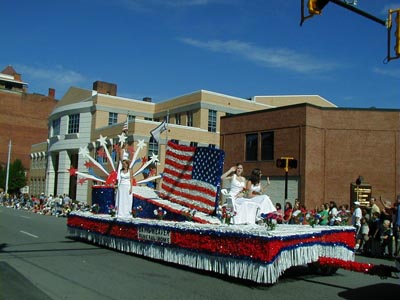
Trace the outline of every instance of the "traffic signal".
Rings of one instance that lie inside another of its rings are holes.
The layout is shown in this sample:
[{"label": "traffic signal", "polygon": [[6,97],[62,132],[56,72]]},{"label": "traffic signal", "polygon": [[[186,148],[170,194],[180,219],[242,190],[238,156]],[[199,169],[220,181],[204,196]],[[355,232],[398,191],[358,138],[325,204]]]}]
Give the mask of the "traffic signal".
[{"label": "traffic signal", "polygon": [[276,165],[278,168],[285,169],[286,167],[286,159],[277,159],[276,161]]},{"label": "traffic signal", "polygon": [[322,10],[324,7],[329,1],[330,0],[309,0],[308,3],[308,9],[310,14],[313,15],[320,15],[322,12]]},{"label": "traffic signal", "polygon": [[395,34],[396,44],[395,42],[395,47],[394,49],[397,57],[400,57],[400,10],[398,10],[396,16],[395,21],[396,25],[395,29],[396,29]]},{"label": "traffic signal", "polygon": [[288,165],[289,163],[288,167],[291,169],[296,169],[297,167],[297,161],[296,159],[292,159],[288,161]]},{"label": "traffic signal", "polygon": [[277,167],[282,169],[286,169],[287,172],[288,170],[289,169],[296,169],[297,167],[297,160],[291,157],[281,157],[281,158],[276,160],[276,165]]}]

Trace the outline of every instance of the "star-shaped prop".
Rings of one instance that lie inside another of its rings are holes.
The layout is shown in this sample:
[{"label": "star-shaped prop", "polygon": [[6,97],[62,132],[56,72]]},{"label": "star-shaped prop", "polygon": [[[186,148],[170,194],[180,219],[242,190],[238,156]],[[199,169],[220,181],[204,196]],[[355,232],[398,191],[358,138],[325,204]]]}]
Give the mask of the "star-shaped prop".
[{"label": "star-shaped prop", "polygon": [[95,165],[91,162],[87,161],[84,163],[84,166],[88,169],[93,167]]},{"label": "star-shaped prop", "polygon": [[112,171],[114,172],[111,172],[106,180],[106,184],[109,185],[114,185],[116,183],[117,179],[117,171]]},{"label": "star-shaped prop", "polygon": [[74,176],[78,173],[76,173],[78,170],[71,166],[69,169],[67,169],[69,172],[70,176]]},{"label": "star-shaped prop", "polygon": [[158,159],[158,155],[157,155],[152,152],[152,154],[150,158],[150,161],[154,162],[158,162],[159,160]]},{"label": "star-shaped prop", "polygon": [[89,152],[87,147],[80,147],[79,154],[83,156],[84,157],[89,156]]},{"label": "star-shaped prop", "polygon": [[100,133],[100,138],[96,140],[99,141],[100,145],[105,147],[107,143],[106,142],[107,137],[103,137]]},{"label": "star-shaped prop", "polygon": [[135,162],[140,150],[146,146],[146,143],[145,145],[144,140],[139,140],[138,142],[136,151],[134,153],[130,166],[131,169],[135,163]]},{"label": "star-shaped prop", "polygon": [[144,140],[139,140],[137,146],[138,150],[139,150],[145,147],[146,145],[144,142]]},{"label": "star-shaped prop", "polygon": [[103,148],[100,148],[97,152],[98,157],[104,157],[102,158],[106,157],[106,154]]},{"label": "star-shaped prop", "polygon": [[119,135],[118,134],[119,140],[120,145],[124,144],[126,142],[127,138],[127,136],[123,133]]},{"label": "star-shaped prop", "polygon": [[114,151],[118,153],[120,152],[120,148],[119,144],[114,144],[113,147]]},{"label": "star-shaped prop", "polygon": [[89,179],[85,178],[80,178],[78,181],[79,184],[82,185]]}]

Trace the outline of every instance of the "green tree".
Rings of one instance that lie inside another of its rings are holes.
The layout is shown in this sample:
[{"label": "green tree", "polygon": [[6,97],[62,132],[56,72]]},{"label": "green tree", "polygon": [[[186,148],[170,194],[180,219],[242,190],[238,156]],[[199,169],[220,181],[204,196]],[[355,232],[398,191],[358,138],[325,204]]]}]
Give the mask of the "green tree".
[{"label": "green tree", "polygon": [[20,189],[26,185],[26,178],[25,169],[21,161],[22,160],[16,159],[10,166],[9,178],[8,187],[9,194],[18,194]]},{"label": "green tree", "polygon": [[6,171],[4,167],[0,164],[0,188],[4,190],[5,190],[6,173]]}]

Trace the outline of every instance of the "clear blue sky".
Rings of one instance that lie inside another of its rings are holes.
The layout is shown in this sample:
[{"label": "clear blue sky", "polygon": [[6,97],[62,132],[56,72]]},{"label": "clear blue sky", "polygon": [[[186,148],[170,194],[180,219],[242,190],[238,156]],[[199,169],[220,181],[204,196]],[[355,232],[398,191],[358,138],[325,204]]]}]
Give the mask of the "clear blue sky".
[{"label": "clear blue sky", "polygon": [[[91,89],[94,81],[99,80],[118,84],[118,96],[139,99],[152,96],[154,103],[202,89],[244,98],[260,95],[319,95],[341,107],[371,107],[400,109],[400,58],[384,64],[387,51],[387,32],[384,26],[331,3],[324,8],[322,16],[316,16],[308,20],[300,27],[300,0],[274,1],[266,0],[16,0],[1,2],[0,18],[2,27],[0,70],[11,64],[22,75],[22,79],[29,84],[29,92],[47,94],[49,87],[56,88],[56,98],[61,99],[70,86]],[[400,8],[400,2],[380,0],[358,0],[358,8],[385,21],[388,8]]]}]

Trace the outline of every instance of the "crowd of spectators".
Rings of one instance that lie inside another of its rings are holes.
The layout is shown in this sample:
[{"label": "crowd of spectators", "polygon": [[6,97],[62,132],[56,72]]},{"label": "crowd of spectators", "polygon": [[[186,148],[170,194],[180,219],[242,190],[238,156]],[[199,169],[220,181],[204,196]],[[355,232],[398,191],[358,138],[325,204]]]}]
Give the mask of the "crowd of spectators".
[{"label": "crowd of spectators", "polygon": [[359,254],[375,257],[383,257],[392,258],[400,255],[400,216],[399,212],[400,202],[400,196],[392,206],[392,202],[380,200],[380,207],[378,204],[376,198],[372,197],[369,206],[361,207],[361,225],[358,231],[356,248]]},{"label": "crowd of spectators", "polygon": [[78,210],[83,211],[90,211],[90,206],[85,203],[73,200],[66,194],[60,195],[56,197],[52,195],[46,196],[43,192],[37,197],[30,195],[26,194],[14,195],[6,195],[3,191],[0,194],[0,205],[2,206],[11,207],[15,209],[21,209],[30,211],[35,213],[52,216],[61,217],[65,217],[72,211]]}]

